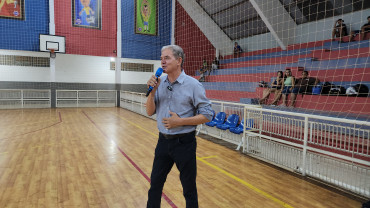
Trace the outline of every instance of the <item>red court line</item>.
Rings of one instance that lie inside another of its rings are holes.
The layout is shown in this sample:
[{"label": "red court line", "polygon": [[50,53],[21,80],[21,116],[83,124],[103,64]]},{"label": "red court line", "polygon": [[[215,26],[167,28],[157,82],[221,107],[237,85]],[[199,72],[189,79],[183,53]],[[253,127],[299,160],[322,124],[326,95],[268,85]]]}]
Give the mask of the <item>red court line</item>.
[{"label": "red court line", "polygon": [[42,128],[40,129],[35,130],[28,132],[18,135],[10,136],[11,137],[0,138],[3,139],[9,139],[13,137],[16,137],[25,135],[33,133],[49,128],[58,124],[62,123],[62,119],[60,111],[59,113],[58,111],[59,115],[59,122],[53,124]]},{"label": "red court line", "polygon": [[[104,131],[102,131],[96,123],[83,111],[81,112],[88,118],[90,122],[94,124],[94,125],[104,136],[105,137],[116,145],[117,148],[126,159],[132,164],[145,179],[150,183],[150,179],[142,170],[125,152],[118,146],[116,142],[115,142],[106,135]],[[162,193],[162,197],[166,200],[169,205],[174,208],[178,208],[177,207],[164,193]]]}]

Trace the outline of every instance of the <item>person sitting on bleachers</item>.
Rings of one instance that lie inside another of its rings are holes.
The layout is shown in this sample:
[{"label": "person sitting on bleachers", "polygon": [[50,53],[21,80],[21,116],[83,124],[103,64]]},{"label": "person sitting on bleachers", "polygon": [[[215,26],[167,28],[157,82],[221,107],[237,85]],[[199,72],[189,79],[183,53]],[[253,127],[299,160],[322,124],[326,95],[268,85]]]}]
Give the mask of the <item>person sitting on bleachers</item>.
[{"label": "person sitting on bleachers", "polygon": [[205,80],[205,74],[208,69],[208,64],[206,60],[204,59],[203,58],[203,62],[202,66],[199,71],[200,72],[200,76],[199,80],[200,82],[204,82]]},{"label": "person sitting on bleachers", "polygon": [[202,67],[204,71],[207,71],[208,65],[207,61],[204,59],[203,60]]},{"label": "person sitting on bleachers", "polygon": [[205,73],[202,68],[198,71],[200,72],[200,77],[198,81],[200,82],[204,82],[205,80],[205,78],[204,73]]},{"label": "person sitting on bleachers", "polygon": [[266,104],[267,99],[268,99],[270,94],[273,93],[275,93],[274,100],[272,103],[274,106],[279,101],[281,94],[281,90],[282,84],[284,80],[282,71],[279,71],[278,70],[276,79],[273,81],[270,88],[266,88],[264,89],[262,98],[259,100],[259,104]]},{"label": "person sitting on bleachers", "polygon": [[239,44],[236,42],[235,41],[234,48],[234,57],[240,57],[240,53],[244,52],[243,51]]},{"label": "person sitting on bleachers", "polygon": [[216,70],[217,70],[219,65],[219,61],[217,57],[215,57],[212,63],[212,67],[210,71],[209,69],[209,74],[207,75],[210,75],[211,71]]},{"label": "person sitting on bleachers", "polygon": [[353,41],[353,38],[357,35],[355,34],[359,34],[359,41],[363,40],[365,35],[365,33],[369,32],[370,30],[370,16],[367,17],[368,22],[361,27],[361,30],[356,30],[351,32],[350,42],[351,41]]},{"label": "person sitting on bleachers", "polygon": [[296,77],[292,76],[291,68],[290,70],[289,68],[285,70],[285,74],[286,78],[282,85],[282,96],[283,100],[281,105],[283,106],[287,106],[287,96],[291,93],[295,86],[295,78]]},{"label": "person sitting on bleachers", "polygon": [[308,77],[308,71],[303,71],[302,73],[302,77],[298,79],[297,80],[294,89],[292,90],[291,97],[291,101],[290,106],[294,107],[296,100],[297,94],[309,93],[313,92],[312,91],[313,86],[316,86],[319,81],[319,79],[312,77]]},{"label": "person sitting on bleachers", "polygon": [[343,22],[345,21],[341,19],[339,19],[334,23],[334,27],[332,33],[332,40],[335,40],[335,37],[339,38],[339,42],[342,42],[342,39],[343,37],[348,35],[347,28],[345,24]]}]

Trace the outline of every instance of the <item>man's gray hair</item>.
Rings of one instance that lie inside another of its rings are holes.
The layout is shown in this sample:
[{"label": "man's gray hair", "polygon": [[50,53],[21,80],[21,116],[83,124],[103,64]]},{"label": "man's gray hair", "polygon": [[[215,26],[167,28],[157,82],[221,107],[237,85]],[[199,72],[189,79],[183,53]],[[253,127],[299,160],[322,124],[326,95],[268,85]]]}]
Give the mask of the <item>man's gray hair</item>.
[{"label": "man's gray hair", "polygon": [[166,49],[171,49],[173,54],[176,59],[180,58],[181,56],[182,60],[181,67],[182,69],[185,58],[185,55],[183,50],[180,46],[176,45],[166,45],[168,46],[163,46],[161,50],[161,52]]}]

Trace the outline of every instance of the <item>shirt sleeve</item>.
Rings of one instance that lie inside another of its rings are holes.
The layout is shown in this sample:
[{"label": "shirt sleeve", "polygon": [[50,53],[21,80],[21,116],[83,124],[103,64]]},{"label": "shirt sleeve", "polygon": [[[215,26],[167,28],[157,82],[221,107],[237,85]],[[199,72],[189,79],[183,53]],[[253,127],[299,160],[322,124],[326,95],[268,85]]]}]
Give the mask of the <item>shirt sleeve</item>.
[{"label": "shirt sleeve", "polygon": [[211,105],[211,101],[207,98],[205,94],[205,90],[202,84],[201,83],[197,83],[199,84],[195,87],[194,92],[193,101],[194,105],[196,108],[197,109],[196,114],[201,114],[205,116],[209,121],[211,121],[213,117],[213,111]]}]

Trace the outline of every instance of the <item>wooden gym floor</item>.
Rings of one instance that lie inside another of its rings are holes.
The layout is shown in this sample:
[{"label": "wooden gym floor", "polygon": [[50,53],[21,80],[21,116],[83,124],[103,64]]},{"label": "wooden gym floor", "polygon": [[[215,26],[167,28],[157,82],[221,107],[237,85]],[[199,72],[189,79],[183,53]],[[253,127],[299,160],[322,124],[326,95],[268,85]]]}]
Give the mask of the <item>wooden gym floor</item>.
[{"label": "wooden gym floor", "polygon": [[[158,132],[155,121],[129,111],[119,108],[67,108],[63,109],[44,109],[0,110],[0,207],[94,207],[145,208],[154,151]],[[278,169],[226,147],[198,137],[197,159],[198,173],[197,181],[200,207],[205,208],[223,207],[228,208],[292,207],[297,208],[308,207],[339,208],[360,208],[362,203],[359,199],[302,179],[284,170]],[[185,207],[178,171],[175,165],[167,178],[162,199],[162,207]]]}]

